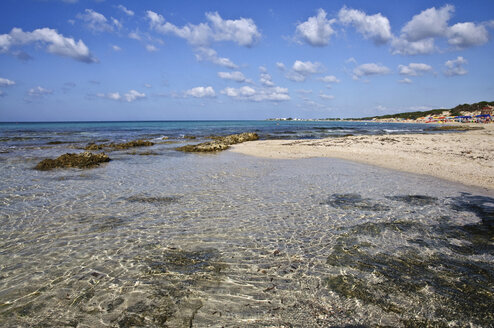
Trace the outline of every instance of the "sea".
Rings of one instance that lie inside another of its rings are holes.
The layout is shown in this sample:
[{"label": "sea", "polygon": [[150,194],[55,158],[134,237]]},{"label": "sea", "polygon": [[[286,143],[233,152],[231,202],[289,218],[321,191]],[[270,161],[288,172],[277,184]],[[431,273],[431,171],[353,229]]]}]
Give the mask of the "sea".
[{"label": "sea", "polygon": [[[337,159],[319,158],[288,160],[256,158],[227,151],[215,153],[183,153],[174,148],[210,140],[214,136],[256,131],[262,139],[302,139],[339,138],[349,135],[389,135],[401,133],[445,133],[430,130],[430,125],[339,121],[156,121],[148,122],[98,122],[0,123],[0,327],[494,327],[494,192],[426,176],[407,173]],[[41,160],[84,151],[85,145],[127,142],[138,139],[151,140],[154,146],[119,150],[104,149],[112,161],[91,169],[60,169],[41,171],[33,169]]]}]

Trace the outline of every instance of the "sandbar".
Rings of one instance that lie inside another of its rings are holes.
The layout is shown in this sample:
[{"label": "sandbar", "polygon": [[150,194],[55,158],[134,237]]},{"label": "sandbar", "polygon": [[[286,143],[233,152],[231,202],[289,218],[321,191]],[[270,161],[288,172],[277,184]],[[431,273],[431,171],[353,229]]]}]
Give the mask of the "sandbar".
[{"label": "sandbar", "polygon": [[427,175],[472,186],[484,188],[490,191],[494,191],[494,124],[472,124],[483,129],[458,132],[423,134],[360,135],[356,136],[336,137],[314,140],[268,140],[252,141],[232,146],[231,151],[243,154],[267,158],[290,159],[321,157],[337,158],[418,174]]}]

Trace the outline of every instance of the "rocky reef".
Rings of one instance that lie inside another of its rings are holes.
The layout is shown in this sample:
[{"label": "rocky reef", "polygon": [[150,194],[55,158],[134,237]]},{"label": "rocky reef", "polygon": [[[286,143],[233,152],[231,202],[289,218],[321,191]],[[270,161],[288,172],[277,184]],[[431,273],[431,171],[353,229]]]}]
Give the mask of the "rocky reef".
[{"label": "rocky reef", "polygon": [[89,152],[84,152],[79,154],[69,153],[64,154],[55,159],[46,159],[38,163],[35,168],[37,170],[43,170],[41,171],[49,170],[57,168],[91,168],[97,166],[101,163],[110,161],[109,156],[103,153],[98,154],[94,154]]},{"label": "rocky reef", "polygon": [[153,142],[144,140],[135,140],[128,142],[124,143],[120,143],[100,144],[92,143],[88,144],[85,148],[85,150],[100,150],[106,148],[113,150],[125,150],[130,148],[141,147],[153,146],[154,144]]},{"label": "rocky reef", "polygon": [[212,136],[213,141],[198,144],[194,145],[188,145],[176,148],[176,150],[180,151],[189,152],[211,152],[220,151],[228,149],[230,145],[236,144],[248,141],[252,141],[260,139],[257,133],[249,132],[245,132],[247,133],[236,134],[225,136]]}]

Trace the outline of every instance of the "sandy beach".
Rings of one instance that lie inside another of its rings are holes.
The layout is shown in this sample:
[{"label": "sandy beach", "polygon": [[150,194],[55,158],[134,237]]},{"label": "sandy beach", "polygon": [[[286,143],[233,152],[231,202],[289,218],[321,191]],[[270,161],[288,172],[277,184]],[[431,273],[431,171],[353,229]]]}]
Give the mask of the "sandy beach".
[{"label": "sandy beach", "polygon": [[435,134],[415,134],[352,136],[314,140],[274,140],[254,141],[236,145],[232,147],[232,151],[244,154],[268,158],[289,159],[320,157],[328,157],[349,160],[412,173],[428,175],[473,186],[494,190],[494,124],[488,124],[482,125],[475,124],[471,126],[479,126],[484,129],[458,132]]}]

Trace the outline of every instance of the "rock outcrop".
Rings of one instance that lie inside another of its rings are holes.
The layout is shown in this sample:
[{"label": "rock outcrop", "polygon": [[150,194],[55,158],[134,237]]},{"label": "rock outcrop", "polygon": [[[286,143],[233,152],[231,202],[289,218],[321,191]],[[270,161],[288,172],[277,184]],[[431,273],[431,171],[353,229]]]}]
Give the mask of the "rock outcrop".
[{"label": "rock outcrop", "polygon": [[37,170],[49,170],[57,168],[91,168],[97,166],[101,163],[110,161],[109,156],[103,153],[98,154],[94,154],[89,152],[84,152],[79,154],[69,153],[62,155],[55,159],[46,159],[37,164],[35,168]]},{"label": "rock outcrop", "polygon": [[106,148],[108,148],[114,150],[125,150],[130,148],[141,147],[153,146],[154,144],[155,143],[149,141],[143,140],[135,140],[128,142],[115,144],[117,143],[103,144],[98,144],[92,143],[88,144],[85,148],[85,150],[100,150]]},{"label": "rock outcrop", "polygon": [[188,145],[176,148],[176,150],[180,151],[189,152],[213,152],[220,151],[228,149],[230,145],[236,144],[248,141],[258,140],[259,136],[255,133],[249,132],[244,133],[225,136],[214,136],[210,138],[215,139],[211,142],[207,142],[194,145]]}]

